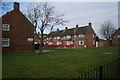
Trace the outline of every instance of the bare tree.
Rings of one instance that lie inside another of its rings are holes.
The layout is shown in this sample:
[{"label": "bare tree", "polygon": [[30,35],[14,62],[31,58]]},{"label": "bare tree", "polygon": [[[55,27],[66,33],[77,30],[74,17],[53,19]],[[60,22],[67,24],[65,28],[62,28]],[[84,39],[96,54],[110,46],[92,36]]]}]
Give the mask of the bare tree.
[{"label": "bare tree", "polygon": [[112,35],[115,31],[117,29],[115,29],[113,24],[111,20],[106,20],[108,21],[105,21],[102,23],[99,31],[100,31],[101,36],[105,38],[106,40],[111,41],[112,37]]},{"label": "bare tree", "polygon": [[55,12],[55,8],[56,7],[52,6],[46,2],[47,3],[30,3],[30,5],[27,9],[25,14],[27,17],[31,22],[32,23],[34,24],[35,28],[35,32],[37,32],[36,29],[37,31],[37,27],[40,31],[41,36],[40,39],[40,44],[41,42],[40,49],[40,54],[38,55],[42,54],[42,51],[43,45],[42,45],[44,40],[43,33],[44,35],[44,30],[49,27],[53,29],[50,30],[54,29],[52,28],[58,25],[64,25],[66,21],[64,21],[63,17],[64,16],[60,14],[56,14]]},{"label": "bare tree", "polygon": [[11,8],[13,4],[13,2],[0,2],[1,8],[3,13],[6,12],[8,12]]}]

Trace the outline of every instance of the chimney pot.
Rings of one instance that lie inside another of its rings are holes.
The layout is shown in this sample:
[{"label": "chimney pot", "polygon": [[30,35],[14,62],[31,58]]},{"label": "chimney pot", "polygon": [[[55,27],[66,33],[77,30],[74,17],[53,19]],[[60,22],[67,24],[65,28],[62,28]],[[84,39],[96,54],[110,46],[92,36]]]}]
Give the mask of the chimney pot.
[{"label": "chimney pot", "polygon": [[14,5],[14,10],[19,10],[19,3],[15,2]]},{"label": "chimney pot", "polygon": [[78,28],[78,25],[76,25],[76,28]]},{"label": "chimney pot", "polygon": [[69,27],[65,27],[66,31],[68,28]]},{"label": "chimney pot", "polygon": [[88,23],[90,27],[92,24],[91,22]]},{"label": "chimney pot", "polygon": [[59,31],[59,28],[56,30]]}]

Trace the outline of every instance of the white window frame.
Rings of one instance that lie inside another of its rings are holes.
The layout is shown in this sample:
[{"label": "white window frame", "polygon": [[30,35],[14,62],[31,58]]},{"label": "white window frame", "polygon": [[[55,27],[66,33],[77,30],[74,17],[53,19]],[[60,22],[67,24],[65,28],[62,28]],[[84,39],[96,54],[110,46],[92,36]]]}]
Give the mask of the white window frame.
[{"label": "white window frame", "polygon": [[[2,30],[5,31],[10,31],[10,25],[8,24],[3,24],[3,26]],[[4,25],[7,25],[8,29],[4,29],[4,27],[7,27]]]},{"label": "white window frame", "polygon": [[117,35],[117,38],[120,38],[120,35]]},{"label": "white window frame", "polygon": [[27,38],[27,41],[33,41],[33,38]]},{"label": "white window frame", "polygon": [[65,36],[68,38],[71,38],[71,36],[69,35]]},{"label": "white window frame", "polygon": [[95,41],[93,39],[93,44],[95,44]]},{"label": "white window frame", "polygon": [[[84,40],[80,40],[79,43],[79,45],[84,45]],[[80,43],[83,42],[83,44]]]},{"label": "white window frame", "polygon": [[79,37],[84,37],[84,34],[80,34]]},{"label": "white window frame", "polygon": [[73,44],[73,41],[71,41],[70,44]]},{"label": "white window frame", "polygon": [[56,37],[53,38],[56,39]]},{"label": "white window frame", "polygon": [[59,35],[58,37],[57,35],[57,39],[60,39]]},{"label": "white window frame", "polygon": [[9,44],[5,45],[2,44],[2,47],[9,47],[10,43],[10,42],[9,38],[2,38],[2,42],[3,44],[3,41],[8,41],[8,43]]},{"label": "white window frame", "polygon": [[70,45],[70,42],[68,41],[67,40],[66,45]]},{"label": "white window frame", "polygon": [[94,36],[96,35],[92,34],[93,37],[96,37]]},{"label": "white window frame", "polygon": [[47,43],[50,45],[51,45],[54,43],[52,42]]}]

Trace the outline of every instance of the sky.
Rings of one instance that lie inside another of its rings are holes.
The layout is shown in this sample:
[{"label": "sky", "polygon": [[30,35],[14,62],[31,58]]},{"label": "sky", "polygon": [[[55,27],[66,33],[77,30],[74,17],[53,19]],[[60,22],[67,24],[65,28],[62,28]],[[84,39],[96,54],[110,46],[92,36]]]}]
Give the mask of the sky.
[{"label": "sky", "polygon": [[[52,5],[56,7],[55,8],[59,13],[63,13],[65,15],[65,19],[69,21],[65,26],[59,26],[55,27],[55,31],[58,27],[60,31],[61,30],[66,28],[64,27],[72,28],[76,26],[78,23],[79,27],[88,25],[89,22],[93,23],[92,24],[92,26],[96,34],[100,37],[102,36],[99,35],[99,31],[101,23],[105,22],[103,21],[111,20],[114,25],[114,26],[117,30],[118,26],[118,2],[48,2]],[[20,1],[20,9],[23,13],[26,9],[26,8],[29,4],[28,2],[24,2]],[[45,33],[49,33],[49,32],[46,28]],[[11,9],[13,9],[12,7]]]}]

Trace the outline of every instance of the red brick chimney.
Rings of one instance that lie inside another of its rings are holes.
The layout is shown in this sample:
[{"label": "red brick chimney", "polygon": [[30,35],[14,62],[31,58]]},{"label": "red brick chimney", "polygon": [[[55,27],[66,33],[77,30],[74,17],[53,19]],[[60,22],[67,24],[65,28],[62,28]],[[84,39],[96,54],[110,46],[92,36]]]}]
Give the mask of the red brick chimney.
[{"label": "red brick chimney", "polygon": [[14,5],[14,10],[19,10],[19,3],[15,2]]}]

